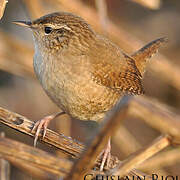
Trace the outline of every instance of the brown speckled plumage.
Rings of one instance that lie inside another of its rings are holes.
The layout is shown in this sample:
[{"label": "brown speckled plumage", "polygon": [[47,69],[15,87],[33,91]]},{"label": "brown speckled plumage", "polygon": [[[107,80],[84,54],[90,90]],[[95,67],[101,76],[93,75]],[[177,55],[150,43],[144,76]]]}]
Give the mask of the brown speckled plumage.
[{"label": "brown speckled plumage", "polygon": [[[89,120],[100,121],[104,116],[107,111],[111,109],[120,98],[126,93],[135,95],[143,93],[142,76],[144,72],[146,61],[159,47],[165,40],[164,38],[156,40],[146,46],[137,52],[130,56],[122,52],[120,48],[109,40],[95,33],[87,23],[80,17],[67,13],[60,12],[44,16],[32,22],[31,26],[34,35],[35,45],[34,68],[37,76],[46,92],[53,101],[64,111],[72,117],[82,120]],[[44,31],[45,27],[52,27],[52,32],[47,35]]]},{"label": "brown speckled plumage", "polygon": [[[45,137],[47,128],[50,121],[58,116],[66,113],[72,117],[82,120],[91,120],[99,122],[103,119],[107,111],[111,109],[124,94],[129,94],[138,95],[143,93],[142,77],[145,70],[147,61],[158,49],[166,40],[166,38],[161,38],[151,42],[141,49],[130,56],[125,53],[116,45],[109,40],[95,33],[90,26],[82,18],[69,13],[59,12],[61,13],[55,13],[44,16],[32,22],[17,21],[16,24],[27,27],[32,29],[35,43],[34,68],[36,74],[42,86],[48,95],[63,111],[43,118],[35,123],[32,131],[35,131],[34,147],[36,145],[40,132],[43,128],[43,138]],[[100,167],[100,171],[102,171],[106,162],[108,167],[109,164],[111,144],[109,139],[107,145],[102,152],[102,161]]]}]

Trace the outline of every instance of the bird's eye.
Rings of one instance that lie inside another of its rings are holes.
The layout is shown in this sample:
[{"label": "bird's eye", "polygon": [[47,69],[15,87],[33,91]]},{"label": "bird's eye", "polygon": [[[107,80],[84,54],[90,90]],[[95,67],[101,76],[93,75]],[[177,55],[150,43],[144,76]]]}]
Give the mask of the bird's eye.
[{"label": "bird's eye", "polygon": [[44,31],[45,31],[46,34],[50,34],[51,33],[53,29],[50,27],[45,27]]}]

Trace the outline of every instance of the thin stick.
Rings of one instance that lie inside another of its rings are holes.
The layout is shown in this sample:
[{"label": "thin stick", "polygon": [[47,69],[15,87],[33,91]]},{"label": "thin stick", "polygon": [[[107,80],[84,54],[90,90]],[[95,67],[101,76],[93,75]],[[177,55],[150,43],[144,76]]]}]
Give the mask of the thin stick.
[{"label": "thin stick", "polygon": [[[0,138],[0,154],[7,160],[15,164],[20,164],[20,162],[23,162],[23,164],[27,164],[28,167],[31,166],[35,168],[39,168],[44,171],[46,171],[57,176],[61,176],[63,177],[67,174],[70,169],[72,165],[72,162],[66,159],[55,157],[46,152],[45,152],[41,150],[24,144],[7,138]],[[25,167],[26,169],[28,168],[26,167]]]},{"label": "thin stick", "polygon": [[141,169],[148,171],[152,169],[158,169],[164,167],[168,167],[169,165],[169,167],[175,164],[179,164],[180,160],[180,149],[178,148],[174,149],[173,149],[163,152],[162,152],[155,156],[151,158],[145,162],[141,165],[138,167]]},{"label": "thin stick", "polygon": [[165,136],[158,137],[156,140],[146,147],[142,148],[141,150],[136,152],[131,155],[125,160],[121,163],[115,168],[110,170],[107,174],[119,175],[121,177],[125,176],[129,171],[146,160],[147,159],[152,156],[166,147],[170,145],[170,140],[168,135],[163,135]]}]

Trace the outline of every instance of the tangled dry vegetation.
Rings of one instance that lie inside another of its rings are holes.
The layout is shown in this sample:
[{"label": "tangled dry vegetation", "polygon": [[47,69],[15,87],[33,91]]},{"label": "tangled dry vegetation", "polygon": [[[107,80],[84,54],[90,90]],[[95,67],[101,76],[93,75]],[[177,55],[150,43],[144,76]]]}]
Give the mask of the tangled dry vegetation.
[{"label": "tangled dry vegetation", "polygon": [[[106,118],[98,130],[87,144],[80,143],[78,141],[48,129],[45,138],[39,140],[55,148],[69,157],[58,157],[39,149],[5,137],[1,132],[0,143],[0,178],[5,180],[9,178],[9,163],[15,166],[34,177],[41,179],[57,179],[61,177],[67,180],[71,179],[76,180],[83,179],[85,174],[90,173],[95,175],[99,174],[99,161],[95,162],[96,158],[104,146],[108,138],[113,135],[116,130],[121,126],[121,132],[126,137],[125,141],[121,140],[126,152],[132,146],[141,147],[138,143],[127,131],[122,125],[122,121],[132,116],[140,119],[153,128],[160,132],[161,135],[148,145],[129,155],[127,158],[121,161],[115,156],[111,156],[111,168],[107,168],[103,173],[105,175],[118,175],[122,177],[127,176],[137,176],[142,177],[146,176],[146,179],[151,179],[151,176],[137,169],[143,162],[143,169],[147,171],[153,166],[163,173],[163,166],[177,163],[179,160],[179,150],[175,147],[180,144],[180,116],[174,113],[168,106],[146,97],[132,97],[124,96],[120,102],[116,105]],[[129,34],[118,26],[107,20],[106,5],[103,1],[97,1],[97,12],[80,1],[68,0],[55,0],[50,2],[54,6],[58,7],[67,11],[73,12],[83,17],[91,24],[93,24],[98,32],[103,33],[105,28],[107,34],[124,49],[131,52],[144,45],[142,42]],[[9,72],[13,74],[25,77],[34,77],[31,59],[33,55],[33,50],[9,34],[0,31],[1,50],[0,59],[0,68],[5,71]],[[174,65],[164,55],[159,55],[156,60],[151,65],[151,70],[157,74],[167,83],[173,86],[176,90],[180,90],[180,70]],[[34,122],[21,115],[12,112],[7,109],[0,107],[0,123],[28,135],[33,137],[34,132],[31,132]],[[33,18],[41,16],[45,11],[42,5],[42,1],[32,0],[23,0],[27,7]],[[98,16],[101,16],[101,25],[97,22]],[[13,56],[7,51],[9,49],[14,52]],[[166,148],[166,152],[157,153]],[[153,156],[150,160],[146,160]],[[167,148],[171,146],[173,148]]]}]

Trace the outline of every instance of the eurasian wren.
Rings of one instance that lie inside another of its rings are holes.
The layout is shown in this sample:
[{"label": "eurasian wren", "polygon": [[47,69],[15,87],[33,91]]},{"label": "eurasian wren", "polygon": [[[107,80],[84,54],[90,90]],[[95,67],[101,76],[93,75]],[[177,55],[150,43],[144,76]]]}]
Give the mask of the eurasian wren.
[{"label": "eurasian wren", "polygon": [[[43,88],[49,97],[66,113],[72,117],[82,120],[91,120],[99,122],[103,119],[107,111],[111,109],[122,96],[124,94],[129,94],[138,95],[143,93],[142,77],[144,73],[147,61],[167,39],[161,38],[150,43],[138,51],[131,55],[128,55],[121,50],[118,46],[106,38],[96,33],[84,19],[70,13],[61,12],[47,15],[31,22],[17,21],[17,24],[29,27],[33,32],[35,48],[34,63],[34,70]],[[49,119],[37,124],[39,131],[45,123],[45,130],[47,126],[46,122],[55,117],[53,115]]]}]

